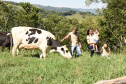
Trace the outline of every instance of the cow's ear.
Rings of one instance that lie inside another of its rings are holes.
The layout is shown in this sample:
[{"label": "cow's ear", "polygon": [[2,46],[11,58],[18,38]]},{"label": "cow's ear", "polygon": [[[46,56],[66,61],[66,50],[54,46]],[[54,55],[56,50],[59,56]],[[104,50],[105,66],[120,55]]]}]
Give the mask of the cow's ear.
[{"label": "cow's ear", "polygon": [[66,45],[63,46],[66,48]]}]

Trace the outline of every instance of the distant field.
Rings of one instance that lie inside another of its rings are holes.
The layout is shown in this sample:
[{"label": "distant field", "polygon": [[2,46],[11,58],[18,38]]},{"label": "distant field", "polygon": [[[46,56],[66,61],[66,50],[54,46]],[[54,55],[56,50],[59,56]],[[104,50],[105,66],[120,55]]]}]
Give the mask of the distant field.
[{"label": "distant field", "polygon": [[74,15],[67,16],[65,17],[69,19],[73,19],[74,18],[79,20],[79,22],[83,20],[84,18],[83,19],[82,15],[78,14],[72,14]]},{"label": "distant field", "polygon": [[24,50],[20,51],[19,55],[14,57],[6,50],[5,52],[1,52],[0,57],[0,84],[43,84],[92,84],[100,80],[104,80],[111,79],[123,76],[126,76],[126,54],[111,54],[111,59],[107,59],[106,57],[97,56],[96,53],[92,59],[89,55],[89,52],[84,52],[81,57],[70,59],[70,60],[65,58],[59,54],[57,53],[48,53],[46,59],[39,59],[39,51],[33,51],[35,52],[28,50],[29,51]]}]

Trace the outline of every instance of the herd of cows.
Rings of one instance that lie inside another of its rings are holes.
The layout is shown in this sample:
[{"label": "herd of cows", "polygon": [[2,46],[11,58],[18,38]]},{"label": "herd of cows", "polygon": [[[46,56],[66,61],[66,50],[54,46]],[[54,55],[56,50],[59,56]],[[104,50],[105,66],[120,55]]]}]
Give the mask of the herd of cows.
[{"label": "herd of cows", "polygon": [[65,45],[63,46],[56,41],[55,36],[51,33],[47,31],[37,28],[27,27],[14,27],[11,29],[11,33],[0,32],[0,44],[2,47],[2,51],[3,51],[5,47],[9,47],[8,48],[10,51],[10,46],[13,46],[12,51],[12,55],[15,55],[15,52],[18,56],[18,53],[21,48],[32,49],[37,49],[41,50],[40,59],[43,57],[44,58],[46,57],[46,53],[49,51],[50,52],[54,52],[52,51],[58,52],[63,56],[69,59],[69,58],[73,58],[72,57],[68,49]]}]

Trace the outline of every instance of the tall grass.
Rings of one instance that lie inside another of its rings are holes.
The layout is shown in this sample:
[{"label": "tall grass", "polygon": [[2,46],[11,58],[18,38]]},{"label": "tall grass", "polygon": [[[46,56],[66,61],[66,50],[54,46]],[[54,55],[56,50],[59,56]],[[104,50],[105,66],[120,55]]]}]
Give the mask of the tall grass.
[{"label": "tall grass", "polygon": [[88,55],[91,53],[87,52],[84,52],[81,57],[71,59],[67,59],[62,56],[58,53],[48,53],[46,59],[39,59],[39,54],[40,52],[36,50],[34,52],[30,50],[26,51],[27,50],[21,50],[18,56],[13,56],[6,50],[5,52],[1,52],[0,57],[0,84],[7,84],[5,83],[14,84],[20,84],[24,83],[33,84],[92,84],[100,80],[104,80],[111,79],[119,77],[124,76],[126,75],[126,55],[124,54],[114,54],[114,53],[109,56],[111,56],[109,60],[105,57],[97,56],[95,53],[94,56],[92,58]]}]

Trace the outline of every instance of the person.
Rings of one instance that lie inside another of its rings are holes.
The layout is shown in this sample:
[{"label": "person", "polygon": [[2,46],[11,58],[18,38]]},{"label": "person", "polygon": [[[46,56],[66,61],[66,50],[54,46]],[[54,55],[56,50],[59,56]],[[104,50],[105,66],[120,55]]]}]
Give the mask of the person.
[{"label": "person", "polygon": [[78,31],[77,27],[74,27],[72,32],[71,32],[60,41],[62,42],[66,39],[70,37],[71,37],[71,54],[73,57],[75,48],[77,52],[77,54],[76,52],[75,59],[77,55],[78,57],[81,53],[80,48],[81,48],[81,44],[79,36],[79,32],[78,34],[77,29]]},{"label": "person", "polygon": [[109,60],[110,59],[109,54],[110,56],[111,51],[107,44],[104,44],[101,50],[100,51],[100,52],[104,51],[103,52],[102,56],[106,56]]},{"label": "person", "polygon": [[98,29],[95,29],[95,32],[93,33],[94,37],[94,42],[95,40],[96,44],[93,44],[93,50],[97,50],[94,52],[100,52],[98,50],[98,46],[97,46],[99,39],[99,34]]},{"label": "person", "polygon": [[[89,48],[91,52],[90,56],[92,57],[94,53],[93,46],[94,45],[98,43],[94,41],[94,37],[93,34],[92,29],[88,29],[87,34],[87,43],[89,44]],[[98,49],[99,52],[96,53],[99,55],[101,54],[99,48]]]}]

